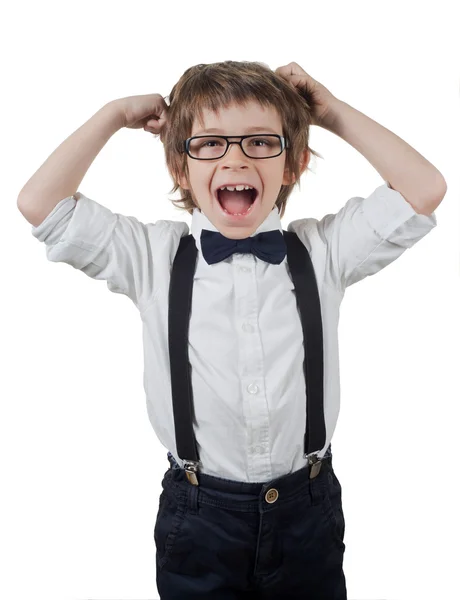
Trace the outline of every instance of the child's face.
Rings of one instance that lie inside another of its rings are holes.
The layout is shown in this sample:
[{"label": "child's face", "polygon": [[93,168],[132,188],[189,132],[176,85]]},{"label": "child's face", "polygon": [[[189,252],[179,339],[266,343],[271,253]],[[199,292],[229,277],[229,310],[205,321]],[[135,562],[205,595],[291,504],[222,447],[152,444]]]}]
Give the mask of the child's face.
[{"label": "child's face", "polygon": [[[250,236],[267,217],[273,209],[281,187],[291,183],[285,170],[286,150],[276,157],[263,159],[251,158],[245,155],[238,144],[231,144],[223,158],[212,160],[196,160],[187,156],[190,186],[184,174],[180,181],[182,188],[189,189],[195,203],[212,223],[224,236],[233,239],[242,239]],[[281,118],[273,107],[266,108],[256,102],[252,102],[245,107],[234,105],[215,114],[207,110],[203,111],[205,129],[216,128],[215,132],[204,132],[198,122],[194,122],[191,135],[215,135],[240,136],[249,133],[247,129],[258,126],[262,127],[262,131],[253,133],[274,133],[283,135]],[[258,189],[259,194],[248,215],[241,217],[233,217],[225,213],[215,195],[217,188],[232,183],[246,183]]]}]

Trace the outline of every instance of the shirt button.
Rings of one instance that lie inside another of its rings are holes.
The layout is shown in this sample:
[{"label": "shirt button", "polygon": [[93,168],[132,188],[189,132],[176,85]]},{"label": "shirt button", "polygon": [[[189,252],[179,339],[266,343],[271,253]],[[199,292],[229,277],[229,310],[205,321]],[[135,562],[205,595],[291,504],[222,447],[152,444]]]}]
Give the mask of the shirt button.
[{"label": "shirt button", "polygon": [[253,332],[254,328],[251,324],[247,323],[246,323],[242,325],[242,327],[243,331],[248,332]]},{"label": "shirt button", "polygon": [[253,383],[252,383],[247,386],[247,388],[248,392],[252,394],[256,394],[257,393],[259,389],[257,385]]},{"label": "shirt button", "polygon": [[246,267],[242,266],[244,267],[241,267],[241,271],[246,272],[250,272],[251,270],[250,268]]}]

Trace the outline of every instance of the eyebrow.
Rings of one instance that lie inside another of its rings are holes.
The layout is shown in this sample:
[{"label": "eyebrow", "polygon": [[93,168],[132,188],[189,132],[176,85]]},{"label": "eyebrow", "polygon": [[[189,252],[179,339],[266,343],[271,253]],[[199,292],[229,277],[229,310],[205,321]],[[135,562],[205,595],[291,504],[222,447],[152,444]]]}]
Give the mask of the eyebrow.
[{"label": "eyebrow", "polygon": [[[258,131],[271,132],[276,134],[278,133],[271,128],[269,127],[263,127],[255,126],[253,127],[247,128],[245,133],[254,132]],[[204,133],[218,133],[222,131],[221,129],[217,128],[209,128],[207,129],[199,130],[199,131],[193,134],[194,135],[198,135]],[[231,137],[233,136],[228,136]]]}]

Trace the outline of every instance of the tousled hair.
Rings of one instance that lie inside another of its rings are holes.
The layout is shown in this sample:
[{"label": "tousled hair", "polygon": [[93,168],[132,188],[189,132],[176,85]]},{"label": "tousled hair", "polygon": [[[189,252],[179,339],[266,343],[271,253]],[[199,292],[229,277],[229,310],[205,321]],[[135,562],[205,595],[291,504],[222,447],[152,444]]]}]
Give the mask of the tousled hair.
[{"label": "tousled hair", "polygon": [[323,158],[320,154],[309,148],[309,133],[312,122],[311,107],[311,99],[307,92],[301,94],[284,79],[261,62],[247,62],[226,61],[209,64],[198,64],[187,69],[170,91],[167,117],[159,136],[164,145],[166,165],[175,183],[169,193],[173,193],[180,189],[181,196],[180,200],[170,200],[175,206],[192,214],[196,205],[189,190],[181,187],[178,180],[183,173],[189,182],[189,175],[184,142],[191,134],[195,118],[203,125],[203,108],[215,112],[232,104],[244,106],[247,102],[256,101],[266,108],[270,106],[276,109],[281,118],[283,135],[289,140],[290,148],[286,149],[286,166],[290,175],[296,176],[293,184],[282,185],[276,202],[281,218],[284,214],[286,203],[295,184],[300,188],[301,162],[303,150],[309,150],[310,154]]}]

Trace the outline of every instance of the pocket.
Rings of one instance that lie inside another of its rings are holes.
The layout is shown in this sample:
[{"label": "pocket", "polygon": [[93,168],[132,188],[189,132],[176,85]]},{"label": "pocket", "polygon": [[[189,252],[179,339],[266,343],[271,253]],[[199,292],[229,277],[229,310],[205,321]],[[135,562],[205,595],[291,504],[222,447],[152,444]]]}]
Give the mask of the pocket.
[{"label": "pocket", "polygon": [[325,518],[327,529],[332,540],[341,551],[345,550],[344,538],[345,532],[345,521],[342,506],[342,487],[331,466],[331,469],[326,472],[322,482],[324,495],[322,504],[323,514]]},{"label": "pocket", "polygon": [[176,493],[170,489],[166,489],[161,493],[159,503],[159,508],[154,529],[154,538],[157,552],[158,564],[159,569],[163,568],[172,555],[176,542],[181,530],[188,507],[187,498],[183,493]]}]

